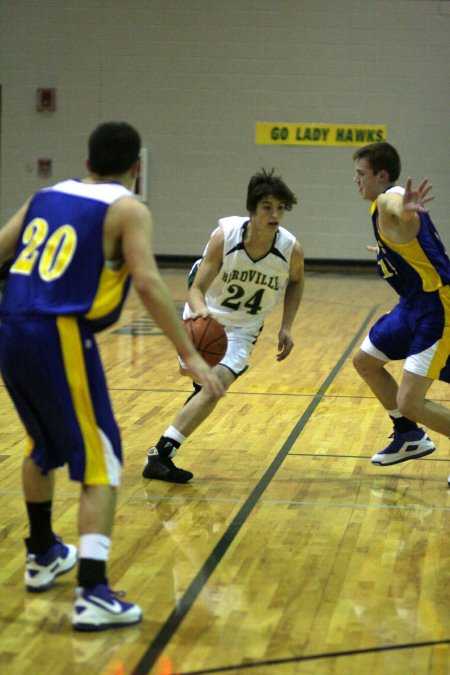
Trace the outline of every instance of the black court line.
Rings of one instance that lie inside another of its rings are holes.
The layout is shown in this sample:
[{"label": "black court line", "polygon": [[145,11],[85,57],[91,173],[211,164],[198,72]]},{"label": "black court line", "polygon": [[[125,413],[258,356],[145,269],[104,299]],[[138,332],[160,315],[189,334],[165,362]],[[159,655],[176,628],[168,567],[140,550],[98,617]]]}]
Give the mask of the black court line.
[{"label": "black court line", "polygon": [[326,391],[336,377],[348,357],[351,353],[364,332],[372,317],[378,309],[376,304],[370,311],[353,338],[315,395],[307,408],[292,430],[282,447],[246,500],[222,536],[174,609],[132,672],[135,675],[146,675],[150,670],[166,647],[189,611],[205,585],[257,504],[261,496],[275,475],[296,440],[320,403]]},{"label": "black court line", "polygon": [[[300,457],[323,458],[332,458],[349,459],[353,459],[370,460],[372,456],[357,455],[337,454],[315,453],[304,453],[292,452],[289,457]],[[449,462],[450,460],[449,458],[445,458],[433,457],[425,456],[427,457],[420,457],[420,461],[437,462]],[[384,465],[383,468],[386,468],[396,466],[391,464],[392,465]]]},{"label": "black court line", "polygon": [[261,667],[294,663],[306,661],[319,660],[349,656],[353,656],[383,652],[430,647],[446,644],[450,644],[450,639],[443,640],[413,643],[409,643],[387,646],[335,652],[314,654],[283,659],[278,659],[255,662],[248,662],[241,664],[217,668],[206,669],[191,671],[179,671],[177,675],[207,675],[215,673],[223,673],[233,671],[255,669]]},{"label": "black court line", "polygon": [[[227,391],[227,397],[231,396],[253,396],[276,397],[310,398],[313,394],[296,392],[292,393],[286,392],[269,392],[247,391],[243,390],[235,391]],[[140,392],[163,393],[180,393],[187,394],[192,393],[192,389],[186,388],[181,389],[173,388],[147,387],[138,387],[134,386],[122,387],[110,387],[108,391],[123,391]],[[339,394],[334,394],[324,395],[325,399],[328,395],[329,398],[376,401],[375,396],[365,395]],[[433,397],[434,402],[450,402],[450,398],[439,398]]]}]

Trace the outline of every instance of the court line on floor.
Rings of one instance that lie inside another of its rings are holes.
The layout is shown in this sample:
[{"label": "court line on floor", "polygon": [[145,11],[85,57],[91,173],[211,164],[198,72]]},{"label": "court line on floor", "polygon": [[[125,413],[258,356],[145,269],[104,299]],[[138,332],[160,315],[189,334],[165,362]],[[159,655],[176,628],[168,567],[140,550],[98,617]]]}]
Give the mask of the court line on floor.
[{"label": "court line on floor", "polygon": [[[280,505],[301,506],[311,506],[325,508],[382,509],[446,512],[444,511],[450,511],[450,507],[445,506],[427,505],[400,505],[376,503],[358,503],[327,501],[314,501],[290,499],[265,499],[263,498],[259,500],[259,504],[264,505],[276,506]],[[125,495],[117,494],[117,501],[139,501],[156,503],[160,501],[170,503],[174,503],[178,501],[182,504],[187,502],[196,503],[227,503],[236,505],[243,502],[241,498],[213,498],[193,496],[180,496],[172,495],[168,496],[160,495],[153,495],[149,496],[139,495]],[[79,500],[79,493],[56,492],[55,497],[62,498],[71,498]],[[0,496],[7,496],[14,495],[21,498],[23,497],[21,490],[0,490]]]},{"label": "court line on floor", "polygon": [[[313,398],[316,394],[312,393],[294,392],[260,391],[239,391],[233,390],[227,392],[226,396],[253,396],[284,397]],[[169,393],[174,394],[179,393],[184,395],[192,393],[192,389],[141,387],[116,387],[112,386],[108,388],[110,392],[135,392],[158,393]],[[323,394],[323,399],[345,399],[364,400],[378,404],[377,400],[374,396],[368,395],[345,394],[337,393]],[[433,397],[434,402],[450,402],[450,398],[437,397]],[[6,390],[6,386],[0,382],[0,389]]]},{"label": "court line on floor", "polygon": [[284,659],[274,659],[255,662],[247,662],[244,664],[237,664],[230,666],[223,666],[215,668],[211,668],[187,671],[179,671],[179,675],[211,675],[215,673],[225,673],[231,671],[235,671],[251,669],[268,666],[283,665],[307,661],[320,660],[332,658],[339,658],[347,656],[357,656],[367,654],[379,653],[409,649],[415,649],[450,644],[450,639],[428,641],[413,643],[404,643],[396,645],[387,645],[382,647],[378,647],[325,653],[321,653],[288,658]]},{"label": "court line on floor", "polygon": [[351,341],[322,384],[305,411],[297,422],[280,450],[244,503],[218,542],[174,609],[132,671],[133,675],[147,675],[175,633],[189,611],[210,577],[245,523],[290,450],[322,399],[326,391],[336,377],[346,360],[360,340],[373,316],[378,308],[376,304],[369,312]]},{"label": "court line on floor", "polygon": [[[306,393],[302,392],[256,391],[245,391],[228,390],[226,393],[227,396],[256,396],[306,398],[313,398],[316,394],[314,392]],[[138,387],[117,387],[111,386],[109,389],[110,392],[135,392],[158,393],[170,393],[172,394],[179,393],[184,395],[192,393],[192,389],[166,388]],[[368,395],[360,395],[334,393],[322,395],[324,399],[347,399],[364,400],[379,405],[376,397]],[[445,398],[441,397],[433,397],[433,401],[438,402],[450,402],[450,398]]]},{"label": "court line on floor", "polygon": [[[325,453],[309,453],[291,452],[288,457],[298,457],[321,458],[357,459],[365,460],[369,460],[372,456],[353,455],[347,454]],[[449,462],[450,458],[444,458],[427,456],[418,458],[414,461],[440,462]],[[395,465],[384,465],[384,468],[389,468],[389,466],[393,467]],[[387,473],[385,477],[390,477]],[[397,465],[397,471],[399,468]]]}]

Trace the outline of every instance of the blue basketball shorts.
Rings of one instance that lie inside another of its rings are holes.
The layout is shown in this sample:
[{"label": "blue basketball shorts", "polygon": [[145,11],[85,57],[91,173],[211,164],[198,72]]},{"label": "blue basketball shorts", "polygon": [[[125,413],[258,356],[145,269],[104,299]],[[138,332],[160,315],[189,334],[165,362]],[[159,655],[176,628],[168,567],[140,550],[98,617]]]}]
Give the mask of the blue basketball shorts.
[{"label": "blue basketball shorts", "polygon": [[119,485],[122,465],[122,455],[120,433],[113,414],[102,363],[92,331],[73,316],[20,316],[3,317],[0,327],[0,369],[6,386],[29,437],[26,454],[32,458],[44,475],[52,470],[67,464],[70,478],[87,485]]},{"label": "blue basketball shorts", "polygon": [[401,300],[392,311],[378,319],[361,345],[362,350],[372,356],[386,362],[393,360],[405,360],[404,369],[415,374],[437,380],[450,382],[450,291],[447,286],[437,291],[423,294],[412,301]]}]

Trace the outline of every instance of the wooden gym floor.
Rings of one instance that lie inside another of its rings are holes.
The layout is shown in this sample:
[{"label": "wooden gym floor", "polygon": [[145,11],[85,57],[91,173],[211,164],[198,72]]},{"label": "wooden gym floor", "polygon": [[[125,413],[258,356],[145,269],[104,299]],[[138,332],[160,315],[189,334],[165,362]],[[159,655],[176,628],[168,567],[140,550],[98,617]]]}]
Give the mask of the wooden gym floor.
[{"label": "wooden gym floor", "polygon": [[[178,375],[175,352],[131,294],[120,323],[99,337],[115,410],[122,432],[126,461],[119,495],[109,575],[112,588],[122,589],[144,609],[144,622],[138,626],[96,634],[75,634],[70,626],[75,570],[58,579],[53,589],[43,594],[27,594],[23,588],[25,515],[19,482],[24,433],[0,381],[0,582],[1,588],[0,673],[10,675],[88,675],[236,673],[250,675],[360,675],[447,675],[450,671],[449,531],[450,503],[447,477],[450,472],[450,440],[432,433],[438,451],[425,459],[382,468],[371,465],[370,456],[385,445],[392,428],[386,414],[354,371],[350,359],[372,321],[396,302],[392,290],[374,274],[310,273],[295,329],[296,346],[290,357],[280,365],[275,358],[280,311],[270,317],[254,351],[249,372],[236,382],[208,420],[183,446],[176,463],[195,472],[194,481],[180,486],[141,478],[147,448],[156,442],[190,392],[190,382]],[[54,505],[54,528],[66,541],[76,543],[78,487],[60,470]],[[163,270],[163,274],[181,310],[185,295],[186,270]],[[449,387],[435,382],[429,396],[450,407]],[[399,375],[402,364],[392,364],[391,371]]]}]

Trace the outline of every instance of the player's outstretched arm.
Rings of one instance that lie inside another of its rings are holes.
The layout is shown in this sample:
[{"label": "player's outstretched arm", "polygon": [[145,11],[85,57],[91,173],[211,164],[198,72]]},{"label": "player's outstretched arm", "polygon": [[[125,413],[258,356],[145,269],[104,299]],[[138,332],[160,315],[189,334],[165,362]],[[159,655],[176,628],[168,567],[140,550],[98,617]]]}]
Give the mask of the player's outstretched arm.
[{"label": "player's outstretched arm", "polygon": [[291,352],[294,344],[291,332],[292,325],[300,305],[303,294],[304,286],[304,250],[298,240],[295,245],[291,257],[290,272],[290,276],[285,290],[282,321],[280,330],[278,334],[278,351],[277,360],[282,362]]},{"label": "player's outstretched arm", "polygon": [[209,389],[217,396],[223,395],[224,389],[217,377],[195,349],[184,328],[169,291],[160,274],[153,254],[151,242],[152,228],[152,221],[150,213],[146,206],[133,199],[124,198],[112,206],[105,225],[105,236],[113,234],[120,237],[121,251],[132,277],[137,292],[146,309],[173,344],[178,353],[189,369],[203,385]]},{"label": "player's outstretched arm", "polygon": [[419,185],[417,189],[413,189],[411,178],[408,177],[403,195],[396,192],[389,192],[378,195],[377,204],[380,217],[386,219],[394,217],[401,223],[403,222],[407,223],[417,219],[417,213],[422,212],[428,212],[427,204],[435,198],[429,192],[433,189],[427,178]]},{"label": "player's outstretched arm", "polygon": [[223,255],[224,236],[222,228],[217,228],[212,235],[192,285],[188,292],[187,301],[191,309],[193,318],[200,316],[207,318],[210,314],[205,299],[205,294],[219,272],[222,263]]},{"label": "player's outstretched arm", "polygon": [[426,178],[415,191],[412,187],[412,183],[411,178],[408,178],[403,196],[396,192],[389,192],[378,195],[377,201],[379,220],[379,226],[382,232],[389,238],[396,242],[401,243],[409,241],[417,236],[420,226],[419,212],[427,212],[426,204],[434,198],[430,193],[432,187]]}]

